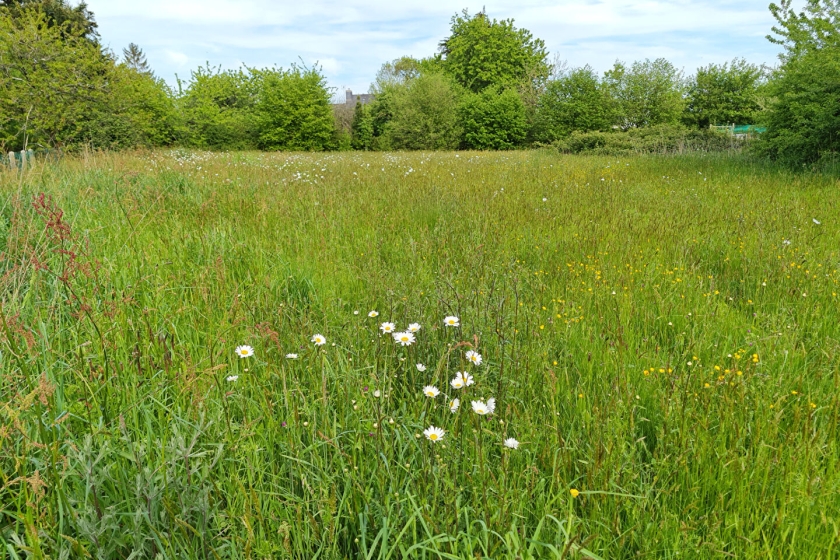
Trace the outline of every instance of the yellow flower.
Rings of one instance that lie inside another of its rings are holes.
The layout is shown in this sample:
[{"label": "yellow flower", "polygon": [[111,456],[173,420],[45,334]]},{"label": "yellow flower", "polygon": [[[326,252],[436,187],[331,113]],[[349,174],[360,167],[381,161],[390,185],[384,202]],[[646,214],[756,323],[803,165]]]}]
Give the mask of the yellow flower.
[{"label": "yellow flower", "polygon": [[571,490],[570,488],[570,493],[573,498],[577,498],[578,497],[580,493],[577,489],[573,488]]}]

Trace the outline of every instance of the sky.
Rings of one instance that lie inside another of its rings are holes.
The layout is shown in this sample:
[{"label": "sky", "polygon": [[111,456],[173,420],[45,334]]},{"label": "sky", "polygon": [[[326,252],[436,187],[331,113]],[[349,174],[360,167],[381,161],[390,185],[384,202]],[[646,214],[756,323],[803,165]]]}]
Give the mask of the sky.
[{"label": "sky", "polygon": [[517,27],[528,29],[545,43],[553,59],[565,61],[570,68],[587,64],[602,73],[619,60],[626,62],[664,57],[690,75],[698,67],[742,57],[753,63],[775,65],[779,48],[765,39],[774,21],[768,9],[769,0],[495,0],[480,0],[480,5],[464,0],[426,0],[421,2],[400,0],[169,0],[87,0],[88,7],[95,13],[102,42],[118,54],[132,41],[142,47],[154,72],[174,86],[177,76],[187,80],[192,70],[207,63],[227,69],[245,65],[257,67],[319,64],[338,99],[347,87],[358,93],[366,92],[382,63],[406,55],[422,58],[436,53],[439,42],[449,34],[451,17],[467,8],[471,14],[483,10],[493,19],[513,18]]}]

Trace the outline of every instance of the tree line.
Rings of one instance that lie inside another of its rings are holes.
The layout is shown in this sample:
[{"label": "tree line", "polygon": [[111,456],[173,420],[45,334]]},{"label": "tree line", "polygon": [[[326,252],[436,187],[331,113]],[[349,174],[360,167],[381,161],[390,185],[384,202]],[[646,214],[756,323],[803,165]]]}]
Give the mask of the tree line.
[{"label": "tree line", "polygon": [[769,6],[777,22],[768,38],[784,48],[777,68],[760,67],[735,57],[730,63],[708,65],[687,76],[666,59],[618,63],[601,75],[588,66],[570,68],[550,57],[543,41],[510,20],[496,20],[481,12],[472,15],[465,11],[452,17],[449,36],[440,41],[438,52],[421,59],[406,57],[383,64],[370,88],[376,100],[350,109],[330,104],[332,91],[319,68],[301,66],[224,70],[206,65],[171,87],[153,74],[141,49],[132,43],[119,56],[101,47],[95,19],[84,3],[72,8],[65,0],[0,0],[0,149],[35,147],[72,149],[83,145],[108,149],[178,145],[208,149],[321,150],[465,149],[498,150],[538,145],[577,146],[644,137],[650,130],[673,136],[710,135],[709,125],[756,125],[766,130],[754,144],[759,153],[792,164],[810,163],[836,154],[840,145],[840,0],[808,0],[803,12],[795,13],[789,0]]}]

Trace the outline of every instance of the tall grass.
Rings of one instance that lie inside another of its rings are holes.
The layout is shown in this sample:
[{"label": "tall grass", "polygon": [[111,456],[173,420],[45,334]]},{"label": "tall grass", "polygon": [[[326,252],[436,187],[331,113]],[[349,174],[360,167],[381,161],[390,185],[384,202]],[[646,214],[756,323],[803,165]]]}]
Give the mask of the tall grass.
[{"label": "tall grass", "polygon": [[[739,157],[574,157],[547,152],[281,155],[155,152],[135,155],[97,155],[40,166],[24,177],[1,174],[0,457],[0,558],[765,558],[837,558],[840,528],[838,420],[840,389],[838,182],[827,175],[791,175]],[[422,324],[412,346],[402,347],[378,328],[385,321]],[[498,402],[494,415],[478,416],[469,401],[492,397]],[[448,384],[457,371],[467,370],[477,382],[458,391]],[[444,439],[433,443],[421,435],[430,424],[445,429]],[[480,367],[466,363],[467,349],[483,355]],[[236,357],[237,345],[252,345],[254,357]],[[429,399],[420,390],[434,384],[444,394]],[[444,327],[448,315],[460,317],[460,327]],[[502,446],[510,436],[522,443],[517,450]],[[327,338],[323,347],[310,342],[315,333]],[[448,409],[454,396],[462,403],[456,414]]]}]

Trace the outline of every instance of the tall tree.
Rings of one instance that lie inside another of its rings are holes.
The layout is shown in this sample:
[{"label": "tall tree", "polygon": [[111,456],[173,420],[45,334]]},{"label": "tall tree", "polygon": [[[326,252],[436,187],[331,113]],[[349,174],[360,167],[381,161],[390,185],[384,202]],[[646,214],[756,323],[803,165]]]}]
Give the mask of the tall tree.
[{"label": "tall tree", "polygon": [[536,140],[550,142],[566,136],[575,131],[607,130],[614,122],[614,104],[606,88],[601,82],[596,72],[589,65],[563,73],[548,83],[543,94],[540,98],[537,110]]},{"label": "tall tree", "polygon": [[777,23],[772,29],[773,34],[766,36],[770,42],[783,46],[785,52],[779,55],[783,61],[800,56],[808,52],[821,49],[825,47],[840,47],[840,0],[808,0],[804,11],[797,14],[791,7],[792,0],[781,0],[780,4],[771,3],[769,8]]},{"label": "tall tree", "polygon": [[604,82],[616,103],[618,114],[617,125],[624,129],[656,125],[677,123],[683,111],[685,84],[682,72],[676,68],[667,60],[661,58],[652,61],[648,59],[634,62],[629,68],[620,62],[616,62],[613,68],[605,73]]},{"label": "tall tree", "polygon": [[533,37],[528,30],[515,28],[512,19],[499,21],[489,18],[483,11],[471,17],[465,9],[462,14],[453,16],[451,23],[451,34],[439,44],[439,55],[443,69],[453,77],[463,87],[473,92],[479,92],[488,87],[518,87],[524,80],[545,81],[551,73],[544,42]]},{"label": "tall tree", "polygon": [[147,60],[145,54],[139,46],[133,42],[123,49],[123,63],[128,67],[140,73],[149,74],[153,74]]},{"label": "tall tree", "polygon": [[25,14],[37,11],[44,14],[46,24],[50,27],[60,28],[65,37],[75,37],[82,36],[93,42],[98,42],[99,37],[94,15],[88,8],[84,0],[76,6],[72,6],[65,0],[0,0],[0,13],[5,13],[15,21],[21,21]]},{"label": "tall tree", "polygon": [[765,73],[760,67],[748,63],[743,59],[735,59],[731,62],[720,65],[714,64],[699,68],[694,76],[689,81],[684,120],[689,124],[705,129],[711,124],[751,124],[755,123],[761,109],[760,90]]}]

